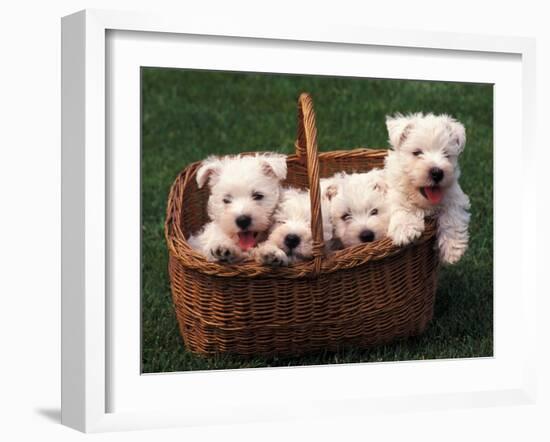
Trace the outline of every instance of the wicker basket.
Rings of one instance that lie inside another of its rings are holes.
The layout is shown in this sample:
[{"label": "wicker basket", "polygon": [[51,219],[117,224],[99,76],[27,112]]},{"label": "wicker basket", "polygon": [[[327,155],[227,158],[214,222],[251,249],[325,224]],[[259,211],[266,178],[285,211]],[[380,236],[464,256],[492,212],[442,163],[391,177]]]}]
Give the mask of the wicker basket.
[{"label": "wicker basket", "polygon": [[324,256],[321,225],[319,178],[330,176],[338,171],[366,171],[374,167],[382,167],[386,151],[369,149],[342,150],[318,154],[315,116],[310,95],[303,93],[298,100],[298,132],[295,155],[288,155],[288,176],[285,184],[310,188],[314,245],[314,259],[283,268],[273,268],[250,262],[232,265],[209,262],[199,253],[191,249],[185,238],[198,230],[209,220],[205,211],[209,189],[198,189],[195,178],[200,162],[189,165],[177,177],[171,189],[168,201],[165,235],[169,251],[169,271],[173,300],[181,333],[188,350],[201,355],[228,353],[246,356],[298,355],[319,350],[333,350],[349,345],[363,348],[422,333],[432,317],[439,261],[435,252],[435,222],[427,219],[425,232],[418,241],[408,247],[397,248],[387,239],[349,248]]}]

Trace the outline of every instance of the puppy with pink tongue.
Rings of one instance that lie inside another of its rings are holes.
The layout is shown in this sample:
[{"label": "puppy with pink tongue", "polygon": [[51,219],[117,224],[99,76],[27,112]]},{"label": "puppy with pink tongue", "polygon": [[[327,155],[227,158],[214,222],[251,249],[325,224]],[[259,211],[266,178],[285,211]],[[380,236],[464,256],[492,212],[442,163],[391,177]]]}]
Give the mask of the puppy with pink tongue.
[{"label": "puppy with pink tongue", "polygon": [[469,210],[470,206],[469,199],[462,190],[458,181],[460,174],[458,158],[464,148],[466,139],[464,126],[448,115],[440,115],[416,113],[404,116],[399,114],[386,119],[391,147],[385,161],[385,170],[389,188],[388,197],[392,208],[388,234],[396,245],[406,245],[420,236],[424,230],[424,217],[435,216],[437,220],[437,242],[441,260],[445,263],[457,263],[468,247],[468,226],[470,218]]},{"label": "puppy with pink tongue", "polygon": [[249,258],[251,252],[258,243],[266,239],[268,231],[273,221],[273,214],[279,202],[281,189],[280,183],[287,177],[286,156],[274,153],[236,156],[212,157],[205,159],[196,174],[197,185],[201,189],[207,182],[210,188],[210,195],[208,201],[208,214],[211,221],[205,225],[201,231],[189,237],[188,242],[191,247],[203,253],[209,261],[233,263]]}]

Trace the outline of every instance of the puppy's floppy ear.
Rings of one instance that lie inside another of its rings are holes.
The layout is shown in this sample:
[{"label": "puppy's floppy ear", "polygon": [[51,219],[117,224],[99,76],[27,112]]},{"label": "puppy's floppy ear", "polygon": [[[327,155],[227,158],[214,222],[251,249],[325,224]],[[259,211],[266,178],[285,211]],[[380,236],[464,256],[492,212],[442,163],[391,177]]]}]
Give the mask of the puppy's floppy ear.
[{"label": "puppy's floppy ear", "polygon": [[323,239],[325,243],[326,252],[330,251],[330,243],[333,237],[333,226],[331,221],[330,208],[327,199],[323,197],[321,200],[321,212],[323,231]]},{"label": "puppy's floppy ear", "polygon": [[332,198],[338,194],[338,185],[336,184],[330,184],[325,190],[323,194],[323,197],[330,201]]},{"label": "puppy's floppy ear", "polygon": [[202,188],[207,181],[211,187],[219,176],[221,170],[222,164],[219,158],[212,156],[210,156],[203,161],[201,167],[197,171],[196,176],[196,180],[199,188]]},{"label": "puppy's floppy ear", "polygon": [[269,154],[260,156],[261,160],[261,164],[262,172],[266,175],[270,177],[275,178],[279,180],[285,180],[287,173],[287,169],[286,156],[277,154]]},{"label": "puppy's floppy ear", "polygon": [[461,153],[464,149],[465,144],[466,140],[465,128],[461,123],[454,119],[448,116],[449,119],[447,123],[447,127],[453,142],[456,145],[457,153]]},{"label": "puppy's floppy ear", "polygon": [[386,175],[384,169],[373,168],[369,173],[373,179],[373,190],[380,192],[385,195],[389,188],[388,184],[386,180]]},{"label": "puppy's floppy ear", "polygon": [[376,181],[373,187],[373,190],[380,192],[384,195],[387,194],[388,190],[388,186],[386,182],[383,180],[379,180],[381,181]]},{"label": "puppy's floppy ear", "polygon": [[394,116],[386,116],[386,126],[388,131],[389,137],[389,141],[392,147],[397,150],[402,144],[405,141],[414,125],[414,120],[413,116],[404,116],[401,114],[397,114]]}]

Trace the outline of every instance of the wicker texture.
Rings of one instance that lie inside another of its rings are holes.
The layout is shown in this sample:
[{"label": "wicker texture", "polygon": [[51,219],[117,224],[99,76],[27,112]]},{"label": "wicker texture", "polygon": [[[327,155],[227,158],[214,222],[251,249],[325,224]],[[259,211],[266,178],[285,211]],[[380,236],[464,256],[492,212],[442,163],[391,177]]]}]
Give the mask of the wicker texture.
[{"label": "wicker texture", "polygon": [[252,262],[231,265],[208,262],[203,255],[191,249],[185,239],[209,221],[206,211],[208,188],[198,189],[195,178],[200,162],[188,165],[176,179],[169,194],[165,231],[169,254],[169,273],[174,304],[181,334],[189,351],[202,355],[229,353],[247,356],[260,355],[298,355],[318,350],[333,350],[349,344],[363,348],[422,333],[432,317],[439,261],[435,252],[435,221],[427,220],[425,232],[419,240],[405,248],[397,248],[387,239],[349,248],[324,256],[321,225],[319,177],[329,177],[340,170],[360,172],[383,166],[386,150],[358,149],[318,153],[315,119],[311,97],[304,93],[298,100],[298,132],[295,155],[287,156],[288,176],[285,184],[310,189],[314,246],[314,259],[287,267],[273,268]]}]

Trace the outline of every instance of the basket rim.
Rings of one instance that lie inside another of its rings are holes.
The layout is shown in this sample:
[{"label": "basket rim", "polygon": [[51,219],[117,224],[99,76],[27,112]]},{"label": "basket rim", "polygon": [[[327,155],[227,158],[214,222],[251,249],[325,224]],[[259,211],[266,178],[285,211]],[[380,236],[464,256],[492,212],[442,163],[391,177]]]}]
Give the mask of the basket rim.
[{"label": "basket rim", "polygon": [[[198,161],[187,165],[178,175],[172,185],[168,199],[165,226],[165,237],[171,259],[176,259],[185,267],[207,275],[220,277],[267,278],[283,278],[287,279],[304,278],[314,278],[324,274],[346,269],[350,269],[366,264],[371,261],[376,261],[404,253],[407,248],[428,241],[435,235],[436,223],[433,218],[426,218],[426,225],[421,237],[411,244],[404,247],[394,246],[390,238],[386,238],[367,244],[355,246],[332,252],[327,256],[323,256],[320,271],[316,276],[314,271],[313,260],[304,261],[285,267],[274,268],[251,261],[247,261],[236,264],[222,264],[208,261],[204,255],[190,247],[180,227],[176,222],[178,218],[175,214],[179,206],[176,200],[182,193],[188,182],[194,178],[197,170],[202,162]],[[388,149],[357,148],[355,149],[331,151],[318,153],[320,161],[342,158],[373,156],[382,157],[386,156]],[[296,162],[302,161],[296,154],[287,155],[287,161]]]}]

